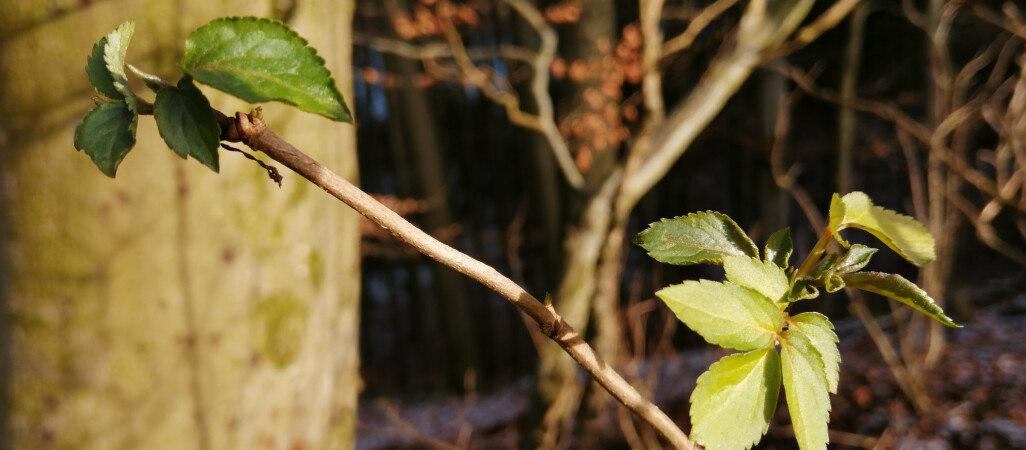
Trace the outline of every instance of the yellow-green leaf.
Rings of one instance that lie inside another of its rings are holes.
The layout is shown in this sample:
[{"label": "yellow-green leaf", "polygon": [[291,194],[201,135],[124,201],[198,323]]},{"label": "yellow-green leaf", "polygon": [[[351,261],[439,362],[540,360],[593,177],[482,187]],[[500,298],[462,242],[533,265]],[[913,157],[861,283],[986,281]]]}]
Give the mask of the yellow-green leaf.
[{"label": "yellow-green leaf", "polygon": [[723,259],[726,277],[730,282],[753,289],[779,304],[787,304],[786,297],[790,288],[788,277],[781,268],[771,261],[762,262],[755,258],[743,256],[730,256]]},{"label": "yellow-green leaf", "polygon": [[875,272],[859,272],[842,277],[847,287],[859,289],[883,295],[908,305],[924,313],[945,325],[952,327],[961,327],[950,319],[928,294],[916,285],[899,275]]},{"label": "yellow-green leaf", "polygon": [[632,242],[646,249],[651,257],[661,262],[679,265],[697,264],[702,263],[721,264],[725,256],[741,256],[758,257],[758,248],[735,222],[725,215],[717,212],[700,212],[670,219],[663,219],[635,236]]},{"label": "yellow-green leaf", "polygon": [[744,351],[774,346],[775,333],[783,327],[783,315],[773,301],[756,291],[733,283],[720,283],[707,280],[686,281],[682,284],[666,287],[656,293],[678,317],[682,321],[709,342],[713,344]]},{"label": "yellow-green leaf", "polygon": [[765,248],[765,260],[773,263],[782,268],[787,268],[789,263],[789,259],[793,251],[793,243],[788,226],[773,233],[767,241]]},{"label": "yellow-green leaf", "polygon": [[829,392],[836,393],[838,383],[840,355],[837,345],[838,339],[833,330],[833,325],[826,316],[815,312],[805,312],[791,317],[788,321],[790,329],[794,329],[804,334],[820,354],[823,360]]},{"label": "yellow-green leaf", "polygon": [[853,192],[841,197],[834,195],[830,207],[830,229],[836,240],[846,247],[850,244],[839,235],[839,231],[849,227],[861,229],[871,233],[904,258],[919,267],[935,260],[935,247],[933,238],[919,222],[912,218],[881,207],[875,206],[867,195],[861,192]]},{"label": "yellow-green leaf", "polygon": [[709,450],[734,449],[747,449],[759,442],[767,430],[770,420],[774,414],[779,393],[781,370],[779,356],[775,348],[767,348],[726,356],[715,363],[698,378],[696,387],[691,396],[691,414],[692,428],[690,437]]},{"label": "yellow-green leaf", "polygon": [[784,390],[795,436],[801,450],[825,450],[829,440],[828,427],[830,404],[828,385],[823,358],[808,338],[800,331],[790,329],[785,331],[781,344],[781,362]]}]

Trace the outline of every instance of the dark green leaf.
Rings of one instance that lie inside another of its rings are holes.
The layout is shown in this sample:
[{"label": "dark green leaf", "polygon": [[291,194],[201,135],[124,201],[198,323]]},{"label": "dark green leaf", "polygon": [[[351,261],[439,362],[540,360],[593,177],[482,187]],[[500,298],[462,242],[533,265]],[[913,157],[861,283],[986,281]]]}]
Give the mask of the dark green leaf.
[{"label": "dark green leaf", "polygon": [[656,293],[678,317],[682,321],[710,343],[743,351],[773,346],[777,331],[781,330],[784,317],[773,301],[756,291],[733,283],[720,283],[707,280],[699,281],[686,281],[682,284],[666,287]]},{"label": "dark green leaf", "polygon": [[160,134],[170,148],[183,157],[191,156],[216,172],[220,169],[218,155],[220,130],[214,112],[205,96],[192,82],[187,76],[178,81],[178,87],[168,86],[158,90],[154,104],[154,116]]},{"label": "dark green leaf", "polygon": [[787,329],[781,342],[781,363],[785,396],[796,440],[802,450],[825,450],[829,440],[828,427],[830,405],[829,390],[824,361],[820,353],[804,333],[796,329]]},{"label": "dark green leaf", "polygon": [[281,22],[251,17],[219,18],[192,32],[187,38],[185,54],[182,61],[182,69],[196,80],[249,102],[279,101],[338,121],[352,122],[352,117],[334,80],[315,50],[307,45],[307,41]]},{"label": "dark green leaf", "polygon": [[849,287],[863,290],[883,295],[913,307],[949,327],[960,327],[951,320],[926,292],[913,283],[899,275],[875,272],[858,272],[843,277],[845,284]]},{"label": "dark green leaf", "polygon": [[758,257],[758,249],[743,231],[728,216],[714,212],[700,212],[670,219],[663,219],[635,236],[632,242],[646,249],[651,257],[662,262],[679,265],[685,265],[702,263],[723,264],[723,258],[732,255],[739,256]]},{"label": "dark green leaf", "polygon": [[113,100],[120,100],[125,97],[115,88],[114,79],[107,67],[104,57],[105,51],[107,44],[107,37],[103,37],[93,48],[91,53],[87,60],[86,70],[90,83],[96,92]]},{"label": "dark green leaf", "polygon": [[74,135],[74,142],[76,149],[85,151],[104,174],[113,178],[119,165],[127,153],[131,150],[135,143],[135,134],[137,115],[131,111],[126,103],[120,102],[102,104],[89,110],[76,127]]},{"label": "dark green leaf", "polygon": [[709,370],[701,375],[691,396],[692,405],[690,412],[692,423],[691,438],[710,450],[748,448],[758,442],[765,433],[776,409],[781,379],[780,358],[775,348],[766,348],[745,353],[726,356],[710,366]]},{"label": "dark green leaf", "polygon": [[867,195],[861,192],[853,192],[841,197],[835,194],[830,205],[830,229],[836,240],[846,247],[850,244],[839,236],[839,230],[850,227],[862,229],[871,233],[904,258],[917,266],[921,266],[935,259],[934,239],[919,222],[912,218],[881,207],[875,206]]},{"label": "dark green leaf", "polygon": [[786,269],[789,263],[789,259],[793,251],[793,243],[788,226],[773,233],[769,238],[766,244],[765,253],[765,260],[775,264],[782,269]]}]

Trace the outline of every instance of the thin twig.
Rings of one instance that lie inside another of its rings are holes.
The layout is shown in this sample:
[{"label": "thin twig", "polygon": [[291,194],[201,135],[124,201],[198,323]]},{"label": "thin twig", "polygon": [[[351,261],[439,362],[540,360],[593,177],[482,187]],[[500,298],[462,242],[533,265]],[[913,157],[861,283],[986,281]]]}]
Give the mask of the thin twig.
[{"label": "thin twig", "polygon": [[667,41],[663,46],[659,54],[662,59],[666,57],[688,48],[692,45],[695,39],[710,23],[735,4],[739,0],[718,0],[714,3],[706,7],[690,21],[686,30],[679,35]]},{"label": "thin twig", "polygon": [[301,152],[269,129],[261,119],[238,112],[232,119],[218,112],[218,119],[222,129],[222,139],[233,142],[241,142],[291,169],[426,255],[474,279],[505,298],[523,311],[537,323],[544,334],[561,346],[569,355],[605,389],[619,401],[655,428],[676,448],[694,448],[694,444],[660,409],[643,397],[591,348],[570,324],[565,323],[552,307],[544,305],[520,286],[491,267],[439,241],[410,223],[343,178]]},{"label": "thin twig", "polygon": [[267,171],[269,178],[277,184],[280,188],[282,185],[282,177],[275,167],[266,164],[257,158],[246,152],[240,149],[221,143],[220,146],[227,150],[240,153],[245,157],[255,162]]}]

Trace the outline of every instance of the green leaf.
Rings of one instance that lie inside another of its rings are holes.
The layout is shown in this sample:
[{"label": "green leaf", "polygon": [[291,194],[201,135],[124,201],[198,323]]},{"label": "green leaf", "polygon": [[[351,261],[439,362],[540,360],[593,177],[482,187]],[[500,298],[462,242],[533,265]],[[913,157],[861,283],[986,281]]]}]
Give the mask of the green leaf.
[{"label": "green leaf", "polygon": [[715,212],[700,212],[670,219],[663,219],[635,236],[632,242],[646,249],[651,257],[661,262],[679,265],[685,265],[703,263],[722,264],[725,256],[741,256],[758,257],[758,250],[755,245],[733,220],[723,214]]},{"label": "green leaf", "polygon": [[788,226],[773,233],[769,238],[766,244],[765,251],[765,260],[773,263],[783,269],[787,268],[789,264],[789,259],[793,251],[793,243]]},{"label": "green leaf", "polygon": [[787,276],[781,268],[772,262],[761,262],[757,259],[744,256],[729,256],[724,259],[724,267],[727,279],[731,282],[756,290],[768,298],[779,304],[785,304],[787,295],[791,286]]},{"label": "green leaf", "polygon": [[113,86],[125,100],[132,111],[136,111],[137,99],[128,84],[125,68],[125,61],[129,44],[134,32],[134,21],[130,20],[122,24],[108,35],[103,57],[107,69],[113,80]]},{"label": "green leaf", "polygon": [[859,270],[866,266],[877,249],[868,247],[858,244],[853,244],[843,258],[831,253],[824,256],[804,279],[813,284],[822,284],[828,292],[835,292],[846,286],[842,276]]},{"label": "green leaf", "polygon": [[766,348],[727,356],[712,364],[709,369],[698,378],[696,387],[691,396],[692,405],[690,411],[692,426],[690,437],[709,450],[728,449],[746,449],[759,442],[766,431],[776,408],[781,380],[780,358],[775,348]]},{"label": "green leaf", "polygon": [[840,354],[837,345],[838,339],[833,330],[834,326],[825,315],[814,312],[806,312],[791,317],[788,321],[789,329],[794,329],[804,334],[819,353],[823,360],[829,392],[836,393],[838,384]]},{"label": "green leaf", "polygon": [[830,229],[836,240],[846,247],[850,244],[839,236],[839,230],[851,227],[861,229],[871,233],[904,258],[918,267],[935,260],[935,248],[933,238],[919,222],[912,218],[874,205],[866,194],[859,192],[853,192],[841,197],[834,195],[830,207]]},{"label": "green leaf", "polygon": [[801,450],[825,449],[829,439],[827,426],[829,418],[830,402],[824,361],[818,350],[802,332],[790,329],[785,331],[781,344],[781,363],[785,396],[795,435]]},{"label": "green leaf", "polygon": [[126,103],[120,102],[104,103],[89,110],[75,128],[74,143],[76,149],[85,151],[104,174],[113,178],[119,165],[127,153],[131,150],[135,143],[135,134],[137,115],[131,111]]},{"label": "green leaf", "polygon": [[122,100],[124,97],[117,89],[114,84],[114,79],[107,67],[104,57],[108,41],[107,37],[103,37],[93,48],[91,53],[87,59],[86,71],[91,85],[96,92],[112,100]]},{"label": "green leaf", "polygon": [[787,298],[788,302],[794,302],[802,300],[814,299],[819,296],[819,292],[817,288],[811,284],[809,280],[802,278],[797,280],[796,279],[792,286]]},{"label": "green leaf", "polygon": [[251,17],[232,17],[217,19],[192,32],[187,39],[182,65],[184,71],[198,81],[252,103],[270,101],[279,101],[337,121],[352,122],[352,116],[323,59],[308,45],[307,41],[281,22]]},{"label": "green leaf", "polygon": [[682,284],[666,287],[656,293],[683,322],[709,342],[713,344],[744,351],[774,346],[775,333],[783,327],[783,314],[770,299],[756,291],[733,283],[720,283],[707,280],[686,281]]},{"label": "green leaf", "polygon": [[899,275],[875,272],[860,272],[844,276],[844,282],[849,287],[864,290],[882,295],[906,304],[924,313],[945,325],[952,327],[961,327],[950,319],[928,294],[916,285]]},{"label": "green leaf", "polygon": [[148,88],[152,90],[154,93],[159,92],[159,90],[165,87],[171,86],[173,85],[158,76],[145,72],[131,64],[127,64],[128,69],[144,81]]},{"label": "green leaf", "polygon": [[154,104],[154,116],[160,134],[170,148],[183,157],[191,156],[217,173],[219,169],[218,151],[221,131],[213,110],[205,96],[192,82],[187,75],[179,81],[177,87],[167,86],[158,91]]}]

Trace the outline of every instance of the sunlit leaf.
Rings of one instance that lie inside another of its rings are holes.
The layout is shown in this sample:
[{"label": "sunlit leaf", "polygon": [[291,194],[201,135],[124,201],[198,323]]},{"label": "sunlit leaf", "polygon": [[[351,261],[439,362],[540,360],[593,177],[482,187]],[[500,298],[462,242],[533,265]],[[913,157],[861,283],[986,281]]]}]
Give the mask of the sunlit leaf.
[{"label": "sunlit leaf", "polygon": [[215,20],[194,31],[188,36],[182,64],[182,69],[196,80],[249,102],[279,101],[337,121],[352,122],[352,116],[324,61],[302,37],[281,22],[251,17],[232,17]]},{"label": "sunlit leaf", "polygon": [[838,383],[840,355],[837,345],[838,339],[833,330],[833,325],[826,316],[815,312],[805,312],[791,317],[788,321],[789,328],[799,331],[806,336],[819,353],[823,360],[828,387],[830,393],[836,393]]},{"label": "sunlit leaf", "polygon": [[693,427],[689,436],[709,450],[730,449],[747,449],[759,442],[766,431],[776,408],[781,378],[780,358],[775,348],[767,348],[726,356],[715,363],[698,378],[696,387],[692,393],[690,414]]},{"label": "sunlit leaf", "polygon": [[817,288],[810,283],[807,279],[802,278],[795,281],[791,288],[787,298],[788,302],[794,302],[802,300],[814,299],[819,296],[819,292]]},{"label": "sunlit leaf", "polygon": [[121,102],[103,103],[89,110],[75,128],[74,143],[76,149],[85,151],[103,173],[110,177],[115,177],[117,169],[124,157],[134,147],[137,115],[131,111],[126,103]]},{"label": "sunlit leaf", "polygon": [[647,229],[635,236],[632,242],[646,249],[651,257],[659,261],[672,264],[685,265],[703,263],[722,264],[724,256],[739,256],[758,257],[758,250],[755,245],[733,220],[725,215],[714,212],[699,212],[654,223]]},{"label": "sunlit leaf", "polygon": [[777,303],[786,303],[786,296],[790,288],[788,277],[781,268],[772,262],[762,262],[757,259],[744,256],[729,256],[724,258],[724,266],[726,277],[729,281],[755,290]]},{"label": "sunlit leaf", "polygon": [[122,100],[124,97],[115,86],[113,77],[104,60],[104,56],[108,41],[107,37],[103,37],[93,48],[87,60],[86,71],[91,85],[96,92],[112,100]]},{"label": "sunlit leaf", "polygon": [[128,47],[134,32],[134,21],[130,20],[122,24],[106,37],[107,43],[104,49],[103,59],[112,78],[114,87],[126,101],[130,110],[136,111],[136,97],[129,86],[125,69],[125,63]]},{"label": "sunlit leaf", "polygon": [[841,197],[835,194],[830,205],[830,229],[836,240],[847,247],[849,242],[840,237],[839,231],[848,227],[858,228],[871,233],[904,258],[918,267],[935,260],[934,239],[919,222],[912,218],[874,205],[866,194],[859,192],[853,192]]},{"label": "sunlit leaf", "polygon": [[951,320],[926,292],[913,283],[899,275],[875,272],[859,272],[843,276],[845,283],[848,287],[859,289],[883,295],[913,307],[949,327],[960,327]]},{"label": "sunlit leaf", "polygon": [[782,268],[787,268],[789,263],[789,259],[793,251],[793,242],[791,236],[789,226],[778,230],[771,235],[767,241],[765,249],[765,260],[773,263]]},{"label": "sunlit leaf", "polygon": [[824,360],[810,340],[800,331],[790,329],[784,332],[784,337],[781,342],[781,364],[785,396],[796,440],[802,450],[825,450],[828,439],[828,426],[830,403]]},{"label": "sunlit leaf", "polygon": [[682,284],[666,287],[656,293],[677,316],[681,320],[710,343],[743,351],[773,346],[776,331],[782,329],[783,321],[782,314],[773,301],[754,290],[731,283],[720,283],[707,280],[686,281]]},{"label": "sunlit leaf", "polygon": [[186,75],[179,81],[177,86],[167,86],[158,91],[154,105],[154,116],[161,136],[170,148],[183,157],[192,156],[215,172],[219,170],[218,151],[221,131],[214,113],[207,99]]}]

